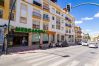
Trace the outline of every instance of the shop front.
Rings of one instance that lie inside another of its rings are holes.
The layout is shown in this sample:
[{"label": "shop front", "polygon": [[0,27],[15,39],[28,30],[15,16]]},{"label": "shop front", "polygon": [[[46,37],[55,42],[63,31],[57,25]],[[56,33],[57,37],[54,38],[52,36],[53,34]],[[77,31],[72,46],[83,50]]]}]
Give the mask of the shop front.
[{"label": "shop front", "polygon": [[[14,33],[13,41],[12,46],[31,46],[35,44],[40,44],[40,36],[41,38],[40,34],[42,33],[45,33],[47,31],[37,29],[33,29],[20,27],[16,27]],[[30,35],[30,33],[31,33],[31,34]],[[30,43],[31,43],[31,44],[30,45]]]},{"label": "shop front", "polygon": [[[28,33],[16,32],[15,31],[13,39],[13,43],[12,46],[28,46]],[[24,40],[24,45],[23,43]]]}]

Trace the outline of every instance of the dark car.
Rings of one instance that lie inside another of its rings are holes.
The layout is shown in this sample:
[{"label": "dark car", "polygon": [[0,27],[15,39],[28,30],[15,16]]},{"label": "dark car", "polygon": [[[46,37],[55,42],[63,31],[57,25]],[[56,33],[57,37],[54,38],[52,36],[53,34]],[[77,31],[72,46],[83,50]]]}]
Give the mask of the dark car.
[{"label": "dark car", "polygon": [[63,47],[61,46],[62,42],[58,42],[57,44],[56,42],[56,47]]},{"label": "dark car", "polygon": [[63,46],[61,47],[68,47],[69,46],[67,42],[68,41],[63,41],[61,45]]}]

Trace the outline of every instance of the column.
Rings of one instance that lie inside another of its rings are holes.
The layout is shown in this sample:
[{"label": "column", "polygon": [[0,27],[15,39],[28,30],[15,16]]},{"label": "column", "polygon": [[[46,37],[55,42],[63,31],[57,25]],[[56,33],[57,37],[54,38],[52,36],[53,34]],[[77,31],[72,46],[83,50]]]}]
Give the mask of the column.
[{"label": "column", "polygon": [[57,32],[55,35],[54,41],[55,39],[55,43],[57,43]]},{"label": "column", "polygon": [[51,34],[49,34],[49,43],[51,43]]},{"label": "column", "polygon": [[40,37],[40,44],[43,44],[43,34],[41,32]]},{"label": "column", "polygon": [[28,40],[28,46],[31,47],[32,45],[32,33],[29,33]]},{"label": "column", "polygon": [[4,13],[3,18],[7,20],[8,20],[9,16],[9,12],[10,8],[9,10],[10,6],[10,0],[4,0],[4,6],[3,15]]}]

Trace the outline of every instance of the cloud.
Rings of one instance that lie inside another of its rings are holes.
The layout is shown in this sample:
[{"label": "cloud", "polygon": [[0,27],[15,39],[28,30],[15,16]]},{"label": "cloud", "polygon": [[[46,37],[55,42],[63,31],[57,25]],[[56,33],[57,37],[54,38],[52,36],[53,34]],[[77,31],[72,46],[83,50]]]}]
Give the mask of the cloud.
[{"label": "cloud", "polygon": [[84,17],[86,18],[82,18],[80,19],[86,21],[89,20],[93,20],[95,18],[89,17]]},{"label": "cloud", "polygon": [[95,18],[99,17],[99,12],[95,14],[94,17],[97,17]]},{"label": "cloud", "polygon": [[84,22],[80,20],[79,21],[75,21],[75,24],[80,24]]}]

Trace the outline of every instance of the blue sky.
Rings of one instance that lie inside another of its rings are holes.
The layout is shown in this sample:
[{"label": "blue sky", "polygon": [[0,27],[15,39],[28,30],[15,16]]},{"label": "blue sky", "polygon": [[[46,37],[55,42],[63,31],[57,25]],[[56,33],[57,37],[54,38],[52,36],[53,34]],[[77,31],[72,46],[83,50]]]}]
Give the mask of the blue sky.
[{"label": "blue sky", "polygon": [[[72,9],[70,13],[76,18],[76,25],[80,26],[82,29],[83,30],[91,34],[92,35],[98,33],[99,33],[99,6],[91,5],[83,5]],[[81,3],[90,2],[99,4],[99,0],[58,0],[58,6],[59,4],[62,8],[66,7],[67,2],[68,3],[71,3],[72,6],[74,6]]]}]

